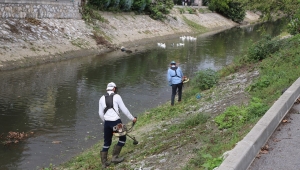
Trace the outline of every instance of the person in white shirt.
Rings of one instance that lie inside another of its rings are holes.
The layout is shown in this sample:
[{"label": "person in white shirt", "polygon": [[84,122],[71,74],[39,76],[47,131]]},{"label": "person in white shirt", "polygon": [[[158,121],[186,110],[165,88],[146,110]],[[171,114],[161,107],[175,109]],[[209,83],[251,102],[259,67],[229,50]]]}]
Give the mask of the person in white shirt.
[{"label": "person in white shirt", "polygon": [[[102,168],[106,168],[110,164],[107,159],[107,154],[112,142],[113,132],[113,127],[122,122],[120,118],[120,114],[119,109],[120,108],[122,112],[123,113],[131,120],[135,123],[137,120],[129,111],[123,102],[122,98],[119,94],[115,94],[117,93],[117,87],[115,83],[112,82],[107,84],[107,94],[102,96],[99,101],[99,115],[102,120],[104,123],[104,143],[101,153],[100,151],[102,166]],[[120,153],[122,148],[125,144],[126,140],[126,135],[124,136],[120,136],[118,142],[114,147],[112,159],[111,163],[118,163],[122,162],[125,158],[118,157]]]}]

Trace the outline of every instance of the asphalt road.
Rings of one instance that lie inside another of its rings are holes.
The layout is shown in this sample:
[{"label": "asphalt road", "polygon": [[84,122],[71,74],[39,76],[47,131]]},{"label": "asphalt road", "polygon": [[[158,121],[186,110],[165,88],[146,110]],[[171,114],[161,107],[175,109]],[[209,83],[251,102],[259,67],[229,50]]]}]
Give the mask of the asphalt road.
[{"label": "asphalt road", "polygon": [[300,104],[295,103],[286,116],[271,136],[254,160],[248,169],[249,170],[300,170]]}]

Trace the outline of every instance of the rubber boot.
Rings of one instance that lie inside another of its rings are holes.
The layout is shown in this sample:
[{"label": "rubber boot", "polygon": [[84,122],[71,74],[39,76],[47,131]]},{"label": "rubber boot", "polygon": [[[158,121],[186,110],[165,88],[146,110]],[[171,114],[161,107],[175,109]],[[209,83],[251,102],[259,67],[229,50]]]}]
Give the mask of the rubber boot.
[{"label": "rubber boot", "polygon": [[122,147],[122,146],[115,145],[114,148],[113,152],[112,161],[111,162],[116,164],[121,162],[125,159],[122,157],[120,158],[118,157],[121,151]]},{"label": "rubber boot", "polygon": [[107,168],[110,164],[107,159],[108,152],[105,152],[101,151],[100,153],[101,157],[102,169],[106,169],[106,166]]}]

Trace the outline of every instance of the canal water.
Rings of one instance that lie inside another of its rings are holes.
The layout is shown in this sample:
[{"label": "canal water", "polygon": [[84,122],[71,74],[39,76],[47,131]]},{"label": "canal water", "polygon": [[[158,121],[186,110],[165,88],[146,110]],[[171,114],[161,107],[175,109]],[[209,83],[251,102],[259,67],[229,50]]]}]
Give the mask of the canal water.
[{"label": "canal water", "polygon": [[[47,167],[51,164],[57,165],[67,160],[88,148],[102,139],[102,125],[98,113],[98,100],[104,94],[107,83],[112,82],[116,83],[125,104],[135,117],[150,108],[169,102],[171,94],[171,89],[166,80],[166,74],[170,61],[174,60],[179,63],[185,75],[192,78],[197,71],[210,68],[216,70],[220,69],[233,61],[234,57],[242,55],[247,50],[251,43],[260,40],[262,32],[275,36],[279,34],[287,23],[282,20],[278,21],[240,28],[235,28],[208,36],[194,35],[197,39],[193,41],[182,41],[179,37],[160,42],[166,44],[166,48],[157,47],[157,42],[147,44],[147,50],[135,51],[130,54],[118,51],[96,56],[87,56],[57,63],[52,63],[24,69],[0,72],[0,169],[17,170],[29,170]],[[9,132],[23,132],[29,135],[25,139],[16,143],[7,144],[7,136]],[[127,117],[122,117],[123,122],[128,122]],[[177,43],[184,43],[184,46],[177,46]]]}]

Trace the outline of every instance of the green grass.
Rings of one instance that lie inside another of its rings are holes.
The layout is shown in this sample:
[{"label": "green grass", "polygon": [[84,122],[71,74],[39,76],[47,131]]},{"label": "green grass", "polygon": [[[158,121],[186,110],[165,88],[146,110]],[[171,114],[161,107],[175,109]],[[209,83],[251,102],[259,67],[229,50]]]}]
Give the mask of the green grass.
[{"label": "green grass", "polygon": [[[227,91],[218,90],[214,87],[206,91],[202,91],[190,85],[189,89],[185,89],[183,96],[184,100],[181,103],[171,107],[169,102],[158,107],[149,110],[139,115],[133,134],[140,141],[139,145],[133,145],[129,139],[122,151],[121,155],[130,155],[129,160],[119,165],[111,165],[109,169],[131,169],[129,161],[137,162],[141,161],[148,157],[162,153],[167,150],[174,153],[178,148],[187,147],[191,151],[194,156],[185,164],[184,170],[196,170],[212,169],[220,164],[222,160],[221,156],[225,151],[230,150],[249,132],[262,115],[258,114],[246,118],[243,123],[236,123],[226,129],[219,129],[218,125],[213,120],[219,115],[226,113],[224,112],[217,115],[210,115],[199,112],[199,108],[203,107],[202,102],[214,102],[211,94],[216,93],[218,98],[223,96]],[[260,76],[247,89],[251,98],[255,98],[255,100],[236,107],[237,111],[233,110],[233,115],[238,117],[239,110],[243,110],[242,114],[248,111],[254,111],[261,108],[270,107],[278,98],[281,94],[282,89],[290,86],[300,75],[300,35],[288,39],[287,43],[280,48],[280,50],[272,54],[265,59],[255,63],[251,63],[245,62],[241,64],[241,60],[237,60],[233,63],[229,67],[219,71],[220,75],[225,75],[242,70],[259,70]],[[96,145],[83,153],[78,155],[68,162],[58,167],[52,165],[46,169],[83,169],[87,170],[94,169],[100,169],[101,166],[99,154],[102,144],[101,140]],[[202,94],[201,100],[196,99],[195,94]],[[193,148],[194,144],[198,146]],[[173,119],[172,123],[169,119]]]},{"label": "green grass", "polygon": [[203,33],[207,31],[207,28],[204,27],[188,19],[184,16],[182,16],[183,19],[186,24],[195,32],[199,33]]},{"label": "green grass", "polygon": [[198,12],[199,10],[199,13],[205,14],[203,13],[211,13],[213,11],[211,11],[207,8],[199,8]]}]

